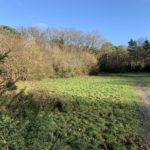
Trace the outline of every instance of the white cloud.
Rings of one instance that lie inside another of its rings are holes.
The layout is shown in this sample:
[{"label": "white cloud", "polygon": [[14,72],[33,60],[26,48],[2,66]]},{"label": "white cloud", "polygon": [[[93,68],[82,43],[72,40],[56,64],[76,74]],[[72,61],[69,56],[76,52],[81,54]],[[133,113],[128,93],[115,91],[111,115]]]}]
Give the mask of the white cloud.
[{"label": "white cloud", "polygon": [[34,24],[31,26],[35,26],[41,28],[47,28],[49,26],[47,24],[40,22]]}]

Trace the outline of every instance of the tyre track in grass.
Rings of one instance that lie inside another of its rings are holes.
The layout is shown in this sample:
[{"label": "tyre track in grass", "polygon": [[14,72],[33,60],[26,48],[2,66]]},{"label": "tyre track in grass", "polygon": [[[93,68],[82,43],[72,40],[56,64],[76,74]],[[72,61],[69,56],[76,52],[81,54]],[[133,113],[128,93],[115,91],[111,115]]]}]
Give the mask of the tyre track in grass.
[{"label": "tyre track in grass", "polygon": [[138,80],[136,86],[136,88],[140,97],[142,101],[142,103],[140,107],[140,111],[142,116],[142,127],[144,130],[142,137],[143,137],[144,141],[145,141],[147,146],[146,145],[147,150],[150,150],[150,96],[148,92],[146,91],[144,81],[142,80]]}]

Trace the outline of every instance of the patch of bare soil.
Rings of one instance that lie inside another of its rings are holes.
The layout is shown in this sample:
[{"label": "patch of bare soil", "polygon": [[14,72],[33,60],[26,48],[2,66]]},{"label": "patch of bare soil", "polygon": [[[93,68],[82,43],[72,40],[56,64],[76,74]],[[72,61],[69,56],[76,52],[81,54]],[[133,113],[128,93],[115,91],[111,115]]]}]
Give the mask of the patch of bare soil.
[{"label": "patch of bare soil", "polygon": [[137,83],[136,88],[140,96],[142,101],[142,106],[141,104],[140,109],[142,116],[142,126],[144,130],[144,132],[142,136],[144,140],[145,141],[147,146],[146,147],[147,150],[150,150],[150,96],[148,92],[146,91],[144,83],[142,80],[139,80]]}]

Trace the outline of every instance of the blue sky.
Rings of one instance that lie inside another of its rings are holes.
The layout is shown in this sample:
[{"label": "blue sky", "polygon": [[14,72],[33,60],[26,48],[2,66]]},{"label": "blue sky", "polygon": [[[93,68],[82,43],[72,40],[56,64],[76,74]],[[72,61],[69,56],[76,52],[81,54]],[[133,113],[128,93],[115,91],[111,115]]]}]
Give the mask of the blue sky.
[{"label": "blue sky", "polygon": [[14,27],[36,25],[54,27],[58,27],[73,28],[81,30],[86,32],[91,31],[100,31],[101,35],[114,44],[118,45],[121,44],[127,44],[130,38],[134,38],[136,39],[142,37],[146,38],[150,38],[150,0],[0,0],[0,24],[8,25]]}]

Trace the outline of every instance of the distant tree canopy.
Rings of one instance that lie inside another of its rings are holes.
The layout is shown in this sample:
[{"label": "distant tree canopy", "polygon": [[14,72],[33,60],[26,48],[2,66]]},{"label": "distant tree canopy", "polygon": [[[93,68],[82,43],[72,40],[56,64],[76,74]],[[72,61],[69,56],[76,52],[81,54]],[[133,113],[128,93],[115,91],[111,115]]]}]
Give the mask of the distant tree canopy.
[{"label": "distant tree canopy", "polygon": [[128,51],[130,52],[130,56],[131,70],[138,71],[150,71],[150,44],[149,40],[145,40],[141,42],[140,43],[139,45],[137,41],[130,40],[129,42]]},{"label": "distant tree canopy", "polygon": [[36,27],[32,27],[15,29],[7,26],[0,26],[0,53],[4,53],[10,50],[9,56],[3,64],[0,64],[0,67],[5,68],[6,74],[8,77],[14,80],[18,79],[23,80],[33,80],[46,78],[65,77],[75,76],[80,75],[97,74],[103,72],[120,72],[143,71],[150,71],[150,42],[147,40],[130,40],[128,47],[123,45],[119,46],[115,46],[102,38],[97,32],[85,33],[77,30],[71,29],[52,29],[50,28],[43,30]]},{"label": "distant tree canopy", "polygon": [[129,55],[127,48],[124,46],[118,46],[118,47],[113,45],[110,43],[106,43],[104,44],[103,44],[99,52],[98,63],[99,68],[99,72],[122,72],[126,71],[127,65],[128,65]]},{"label": "distant tree canopy", "polygon": [[142,71],[150,71],[150,43],[148,40],[140,41],[136,41],[131,39],[128,43],[128,47],[122,46],[115,46],[110,43],[104,43],[101,48],[99,52],[98,63],[99,68],[99,72],[123,72]]}]

